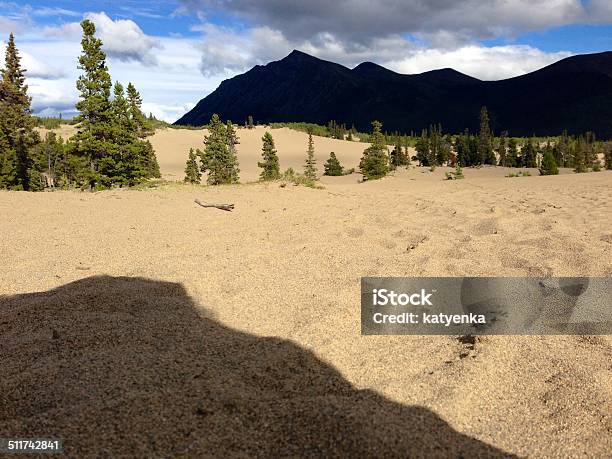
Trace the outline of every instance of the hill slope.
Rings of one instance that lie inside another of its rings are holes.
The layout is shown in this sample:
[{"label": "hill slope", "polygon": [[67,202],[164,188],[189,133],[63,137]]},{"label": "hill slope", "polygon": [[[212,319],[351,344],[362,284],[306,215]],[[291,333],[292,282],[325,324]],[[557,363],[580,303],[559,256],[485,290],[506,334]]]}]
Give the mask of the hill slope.
[{"label": "hill slope", "polygon": [[203,99],[175,124],[200,125],[207,123],[213,113],[242,124],[249,114],[258,122],[303,121],[325,124],[331,119],[366,130],[373,119],[382,120],[386,130],[419,131],[432,123],[441,123],[446,131],[459,132],[466,128],[477,130],[479,109],[483,104],[489,108],[493,128],[496,132],[507,130],[513,135],[553,135],[566,129],[571,133],[596,132],[599,137],[612,138],[612,52],[570,57],[532,73],[501,81],[482,81],[451,69],[443,69],[412,75],[399,74],[372,63],[364,63],[352,69],[313,57],[295,50],[284,59],[253,68],[247,72],[225,81],[212,93]]}]

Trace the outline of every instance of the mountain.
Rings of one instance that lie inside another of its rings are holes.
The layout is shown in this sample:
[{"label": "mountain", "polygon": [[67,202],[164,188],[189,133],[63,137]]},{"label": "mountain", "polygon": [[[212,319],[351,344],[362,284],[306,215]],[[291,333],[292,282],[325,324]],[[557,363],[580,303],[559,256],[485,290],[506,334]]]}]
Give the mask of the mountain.
[{"label": "mountain", "polygon": [[500,81],[482,81],[448,68],[411,75],[400,74],[370,62],[365,62],[352,69],[314,57],[299,51],[294,51],[283,59],[253,68],[245,73],[224,81],[215,91],[203,99],[189,112],[175,123],[183,125],[204,125],[214,113],[240,124],[251,114],[258,123],[301,121],[325,124],[331,120],[355,126],[360,130],[368,130],[373,119],[381,120],[386,131],[417,132],[431,124],[441,123],[446,132],[461,132],[466,128],[477,131],[480,106],[487,106],[494,131],[508,130],[512,136],[557,135],[566,128],[570,135],[593,131],[601,138],[612,138],[612,52],[573,56],[528,74]]}]

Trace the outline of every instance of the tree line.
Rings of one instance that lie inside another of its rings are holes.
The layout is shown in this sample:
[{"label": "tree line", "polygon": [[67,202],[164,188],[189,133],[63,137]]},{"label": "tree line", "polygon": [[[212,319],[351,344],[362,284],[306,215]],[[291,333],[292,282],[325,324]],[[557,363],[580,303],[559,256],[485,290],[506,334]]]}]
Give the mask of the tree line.
[{"label": "tree line", "polygon": [[159,167],[152,145],[146,138],[153,133],[151,122],[142,112],[142,98],[133,84],[129,83],[126,88],[118,81],[113,85],[100,39],[96,38],[94,23],[85,19],[81,24],[83,34],[81,43],[82,52],[78,60],[78,67],[82,72],[75,85],[80,93],[76,108],[80,114],[74,120],[77,126],[77,133],[66,141],[53,132],[48,132],[43,140],[34,128],[38,121],[33,117],[25,74],[13,34],[9,36],[5,59],[5,65],[1,72],[0,93],[0,188],[15,190],[38,191],[48,187],[77,187],[95,190],[118,186],[131,186],[153,177],[160,177]]}]

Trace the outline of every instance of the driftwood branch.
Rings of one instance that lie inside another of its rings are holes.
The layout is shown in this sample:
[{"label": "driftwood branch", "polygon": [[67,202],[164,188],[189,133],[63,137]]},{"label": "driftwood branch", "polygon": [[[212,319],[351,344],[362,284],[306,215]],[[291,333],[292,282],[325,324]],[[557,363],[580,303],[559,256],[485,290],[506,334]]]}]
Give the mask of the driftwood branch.
[{"label": "driftwood branch", "polygon": [[199,200],[200,199],[195,199],[195,203],[196,203],[202,207],[209,208],[215,208],[227,211],[232,211],[234,208],[234,204],[218,204],[204,203]]}]

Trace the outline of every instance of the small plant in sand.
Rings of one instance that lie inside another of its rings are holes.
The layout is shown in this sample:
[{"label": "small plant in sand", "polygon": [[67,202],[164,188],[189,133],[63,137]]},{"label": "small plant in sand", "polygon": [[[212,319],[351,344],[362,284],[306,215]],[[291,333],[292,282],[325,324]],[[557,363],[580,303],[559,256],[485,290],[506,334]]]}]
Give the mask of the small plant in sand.
[{"label": "small plant in sand", "polygon": [[197,184],[201,183],[201,172],[196,160],[197,156],[193,148],[190,150],[185,169],[185,175],[184,182],[188,183]]},{"label": "small plant in sand", "polygon": [[288,182],[293,183],[293,185],[298,186],[300,185],[312,188],[318,188],[322,189],[323,187],[317,185],[316,181],[308,177],[304,174],[299,174],[295,172],[293,168],[290,167],[285,171],[281,174],[280,178],[283,182],[280,186],[284,188]]},{"label": "small plant in sand", "polygon": [[446,172],[445,174],[446,180],[457,180],[464,179],[465,177],[463,173],[462,168],[458,165],[456,165],[455,170],[454,172]]},{"label": "small plant in sand", "polygon": [[314,143],[311,131],[308,134],[308,144],[307,157],[305,162],[304,171],[304,176],[309,179],[315,181],[316,179],[316,175],[317,171],[316,166],[316,160],[314,154],[315,150],[314,149]]},{"label": "small plant in sand", "polygon": [[324,175],[329,176],[339,176],[343,175],[343,168],[336,156],[334,152],[331,152],[329,158],[324,166]]},{"label": "small plant in sand", "polygon": [[543,156],[541,165],[539,170],[540,175],[558,175],[559,173],[558,167],[551,149],[546,149]]},{"label": "small plant in sand", "polygon": [[265,181],[280,179],[280,174],[279,159],[276,152],[273,137],[269,132],[266,132],[262,138],[263,143],[262,152],[262,157],[263,161],[257,163],[262,170],[260,174],[260,180]]}]

